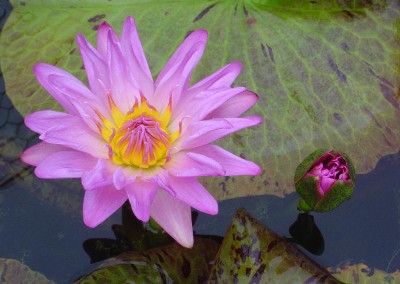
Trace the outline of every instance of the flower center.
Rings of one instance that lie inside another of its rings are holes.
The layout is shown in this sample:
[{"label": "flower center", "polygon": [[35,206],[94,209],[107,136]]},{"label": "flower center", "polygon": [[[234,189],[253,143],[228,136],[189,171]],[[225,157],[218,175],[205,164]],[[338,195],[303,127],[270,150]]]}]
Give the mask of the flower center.
[{"label": "flower center", "polygon": [[171,116],[171,110],[169,106],[162,116],[152,107],[147,102],[143,97],[140,104],[136,103],[130,111],[124,115],[120,111],[116,106],[110,96],[109,98],[112,120],[107,119],[98,113],[102,123],[97,124],[103,138],[108,142],[110,157],[114,163],[119,165],[132,166],[146,169],[153,166],[162,165],[166,162],[171,144],[174,140],[178,137],[179,133],[168,134],[167,126]]},{"label": "flower center", "polygon": [[116,131],[115,135],[110,143],[113,151],[118,157],[117,161],[127,165],[132,165],[143,168],[155,165],[160,161],[165,160],[170,144],[170,138],[165,129],[162,129],[159,122],[155,118],[144,113],[135,119],[127,120],[122,127],[117,130]]}]

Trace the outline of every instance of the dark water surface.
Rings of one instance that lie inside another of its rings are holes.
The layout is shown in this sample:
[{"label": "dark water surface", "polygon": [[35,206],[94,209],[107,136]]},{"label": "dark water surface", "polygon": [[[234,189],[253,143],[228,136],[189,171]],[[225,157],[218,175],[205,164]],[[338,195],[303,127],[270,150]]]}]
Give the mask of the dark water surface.
[{"label": "dark water surface", "polygon": [[[23,125],[23,119],[13,107],[6,95],[3,80],[0,76],[0,257],[18,259],[34,270],[59,283],[69,283],[90,268],[90,259],[81,246],[85,240],[92,238],[115,238],[110,228],[111,224],[121,223],[121,209],[107,221],[95,229],[89,229],[84,225],[80,212],[72,214],[66,208],[62,210],[29,190],[28,178],[33,174],[31,168],[21,164],[15,152],[35,143],[38,138]],[[325,251],[321,256],[310,256],[325,267],[336,266],[346,263],[366,263],[368,266],[390,272],[397,270],[400,266],[400,154],[395,154],[381,159],[375,170],[366,175],[358,175],[353,198],[332,212],[322,214],[314,213],[315,220],[325,239]],[[297,218],[297,197],[295,193],[283,198],[265,196],[241,198],[220,202],[220,213],[216,216],[210,216],[200,213],[194,227],[197,234],[223,236],[237,209],[243,207],[277,233],[283,236],[289,236],[288,228]],[[0,1],[0,26],[4,25],[5,11],[9,12],[11,8],[5,1]],[[63,188],[59,182],[46,181],[42,183],[54,187],[60,186],[59,191],[68,190],[82,191],[81,187]]]}]

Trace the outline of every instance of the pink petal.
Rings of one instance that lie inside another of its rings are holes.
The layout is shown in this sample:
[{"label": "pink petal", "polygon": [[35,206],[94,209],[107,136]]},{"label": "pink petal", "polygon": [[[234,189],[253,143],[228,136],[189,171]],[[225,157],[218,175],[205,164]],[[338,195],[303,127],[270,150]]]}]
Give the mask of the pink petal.
[{"label": "pink petal", "polygon": [[113,175],[113,182],[115,187],[119,190],[126,186],[131,184],[135,182],[136,181],[136,177],[142,174],[142,170],[132,169],[129,167],[118,167],[115,171]]},{"label": "pink petal", "polygon": [[82,184],[85,190],[92,190],[98,187],[102,187],[114,184],[113,183],[113,175],[117,168],[117,167],[113,162],[106,159],[98,159],[97,164],[91,169],[86,172],[82,175]]},{"label": "pink petal", "polygon": [[172,121],[169,128],[174,132],[177,128],[182,117],[190,117],[192,121],[222,117],[238,117],[247,110],[257,101],[258,97],[256,94],[248,91],[243,87],[231,88],[230,86],[241,71],[241,65],[238,61],[228,65],[191,87],[185,92],[185,96],[181,97],[179,102],[174,110]]},{"label": "pink petal", "polygon": [[169,127],[172,131],[178,129],[179,123],[183,117],[190,117],[192,121],[202,120],[211,112],[223,104],[230,99],[239,94],[245,91],[246,89],[242,87],[238,87],[236,88],[228,88],[230,89],[223,88],[205,91],[200,93],[189,96],[185,96],[175,109],[172,121]]},{"label": "pink petal", "polygon": [[191,210],[189,206],[173,197],[167,193],[162,190],[158,190],[156,195],[151,205],[150,214],[153,219],[172,237],[180,244],[185,247],[190,248],[193,246],[193,234],[191,214]]},{"label": "pink petal", "polygon": [[253,92],[249,91],[245,91],[231,98],[223,104],[209,113],[205,119],[219,118],[228,117],[238,117],[249,109],[257,102],[258,98],[257,94]]},{"label": "pink petal", "polygon": [[315,162],[313,168],[311,170],[310,169],[308,173],[312,175],[319,176],[322,174],[321,172],[323,168],[323,164],[321,161],[319,164],[315,164]]},{"label": "pink petal", "polygon": [[107,37],[108,39],[108,32],[113,30],[112,29],[111,27],[107,22],[103,22],[98,26],[97,33],[97,48],[96,48],[101,58],[106,58],[107,56],[108,42]]},{"label": "pink petal", "polygon": [[188,177],[183,178],[170,175],[165,176],[165,180],[161,180],[161,182],[159,182],[159,186],[165,189],[166,191],[171,192],[174,197],[196,209],[200,211],[204,212],[208,214],[214,215],[218,213],[218,204],[212,195],[198,182],[196,178]]},{"label": "pink petal", "polygon": [[80,82],[76,82],[68,78],[56,75],[49,75],[48,81],[51,86],[61,94],[65,96],[74,106],[76,114],[78,114],[82,119],[93,131],[98,132],[95,122],[99,119],[95,111],[96,110],[106,115],[109,113],[108,109],[99,100],[89,89]]},{"label": "pink petal", "polygon": [[145,182],[138,179],[134,182],[124,187],[130,202],[133,211],[136,217],[140,220],[144,222],[148,222],[150,215],[150,208],[154,198],[157,192],[157,184],[150,182]]},{"label": "pink petal", "polygon": [[248,175],[259,175],[262,171],[260,167],[254,163],[241,158],[225,150],[220,147],[215,145],[210,144],[204,146],[193,149],[191,151],[207,156],[219,163],[225,171],[227,176]]},{"label": "pink petal", "polygon": [[149,68],[141,43],[136,27],[134,19],[132,17],[128,17],[125,21],[124,26],[122,31],[121,42],[122,48],[126,57],[126,63],[128,66],[130,71],[129,74],[133,76],[134,81],[136,82],[136,86],[145,96],[150,98],[154,91],[153,88],[153,82],[152,75]]},{"label": "pink petal", "polygon": [[180,177],[186,177],[209,176],[221,176],[225,175],[224,168],[217,162],[213,159],[206,156],[202,154],[193,153],[189,152],[180,152],[171,156],[171,160],[166,163],[164,167],[169,173],[175,176]]},{"label": "pink petal", "polygon": [[130,81],[129,71],[125,63],[126,59],[122,53],[121,46],[119,40],[112,30],[109,30],[108,37],[107,63],[109,68],[109,78],[111,86],[111,91],[112,97],[114,101],[123,114],[129,111],[129,109],[133,107],[135,101],[135,97],[139,98],[139,92],[134,93],[133,85]]},{"label": "pink petal", "polygon": [[151,167],[147,169],[145,169],[140,171],[140,175],[145,179],[152,179],[153,177],[158,175],[165,171],[162,167]]},{"label": "pink petal", "polygon": [[50,129],[39,136],[40,139],[44,141],[49,143],[61,145],[67,147],[90,154],[94,157],[101,158],[108,158],[108,150],[104,141],[100,138],[93,135],[84,130],[78,125],[76,125],[77,128],[75,129],[68,126],[57,126]]},{"label": "pink petal", "polygon": [[[188,149],[202,146],[208,144],[229,134],[238,131],[238,130],[259,124],[262,122],[262,118],[257,116],[250,116],[243,118],[224,118],[226,119],[218,118],[209,120],[201,121],[190,124],[184,135],[182,135],[176,142],[176,146],[181,149]],[[180,145],[178,144],[183,143]]]},{"label": "pink petal", "polygon": [[50,128],[68,123],[67,121],[76,121],[77,119],[75,116],[65,113],[49,110],[40,111],[34,112],[26,116],[24,121],[26,126],[33,131],[41,134],[45,132]]},{"label": "pink petal", "polygon": [[73,104],[69,100],[62,92],[49,82],[49,76],[54,75],[60,76],[68,79],[74,84],[81,86],[84,85],[80,81],[73,76],[67,72],[57,67],[48,64],[42,63],[38,63],[34,66],[33,71],[36,77],[39,82],[60,104],[67,112],[72,114],[76,114],[77,112]]},{"label": "pink petal", "polygon": [[47,143],[56,144],[67,147],[90,154],[95,157],[102,158],[108,158],[108,149],[105,147],[106,143],[88,127],[80,118],[68,114],[52,111],[39,111],[28,115],[25,119],[25,124],[32,130],[41,134],[39,138]]},{"label": "pink petal", "polygon": [[[226,102],[239,94],[244,92],[246,89],[242,87],[237,87],[235,88],[225,89],[220,92],[215,91],[211,94],[206,94],[202,96],[201,100],[199,100],[197,104],[192,105],[193,109],[196,109],[197,115],[195,119],[199,120],[203,120],[208,114]],[[201,103],[202,107],[198,107]]]},{"label": "pink petal", "polygon": [[76,39],[81,53],[84,64],[85,69],[90,87],[92,91],[101,101],[104,106],[108,106],[108,95],[110,91],[110,83],[108,77],[108,69],[105,62],[105,58],[102,58],[101,54],[94,48],[91,45],[82,35],[77,35]]},{"label": "pink petal", "polygon": [[60,151],[49,156],[40,163],[38,165],[35,170],[36,177],[47,179],[66,178],[80,178],[84,172],[90,170],[96,163],[97,159],[87,154],[81,152],[75,151]]},{"label": "pink petal", "polygon": [[187,88],[194,68],[200,59],[204,51],[207,39],[207,32],[204,30],[198,30],[191,33],[178,48],[162,70],[159,75],[155,83],[155,100],[152,101],[153,105],[159,110],[163,110],[168,104],[171,94],[173,94],[172,100],[173,106],[179,101],[182,90]]},{"label": "pink petal", "polygon": [[113,166],[112,174],[112,181],[116,189],[120,190],[126,186],[131,184],[135,182],[139,176],[140,177],[146,180],[152,180],[156,176],[162,174],[165,170],[161,167],[151,167],[147,169],[142,169],[131,167],[125,167],[121,166],[119,167],[110,161]]},{"label": "pink petal", "polygon": [[130,15],[125,21],[122,32],[121,41],[123,47],[126,53],[132,53],[132,58],[136,59],[138,64],[148,77],[152,77],[141,43],[137,30],[135,22],[133,18]]},{"label": "pink petal", "polygon": [[111,185],[107,186],[99,187],[89,191],[85,191],[83,206],[83,216],[85,224],[89,227],[95,227],[101,223],[110,216],[123,205],[127,198],[126,192],[117,190]]},{"label": "pink petal", "polygon": [[21,160],[25,163],[35,166],[42,162],[44,159],[53,154],[61,151],[68,150],[69,148],[58,145],[46,143],[47,142],[41,142],[37,144],[32,146],[24,151],[21,155]]},{"label": "pink petal", "polygon": [[187,91],[187,95],[191,95],[207,90],[211,89],[226,88],[231,86],[234,81],[241,72],[242,66],[240,62],[232,62],[222,68],[211,75],[205,78],[189,88]]},{"label": "pink petal", "polygon": [[320,176],[319,179],[320,183],[320,187],[321,191],[320,190],[321,195],[325,195],[336,181],[336,179]]}]

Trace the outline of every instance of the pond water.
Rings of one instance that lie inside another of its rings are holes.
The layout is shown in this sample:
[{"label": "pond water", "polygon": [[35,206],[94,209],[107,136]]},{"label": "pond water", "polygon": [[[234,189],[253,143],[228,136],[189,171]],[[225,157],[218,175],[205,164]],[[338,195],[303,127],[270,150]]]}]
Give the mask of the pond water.
[{"label": "pond water", "polygon": [[[84,193],[78,182],[42,181],[38,184],[33,175],[33,169],[20,162],[17,156],[24,148],[37,142],[37,137],[24,126],[22,117],[14,108],[7,95],[2,77],[0,77],[0,257],[16,259],[58,283],[70,283],[91,268],[90,258],[82,247],[86,240],[96,238],[115,238],[110,225],[121,223],[121,209],[101,225],[94,229],[87,228],[83,223],[81,212],[67,202],[62,206],[63,201],[56,202],[44,193],[38,194],[40,187],[53,189],[53,195],[68,190]],[[346,263],[364,263],[371,267],[392,273],[400,267],[400,154],[394,154],[381,159],[374,170],[364,175],[357,175],[356,187],[352,199],[329,213],[314,214],[315,221],[325,239],[325,250],[321,255],[317,256],[303,250],[324,267],[334,267]],[[218,203],[220,213],[215,217],[199,213],[194,228],[196,234],[218,236],[223,237],[237,208],[245,208],[256,218],[280,235],[289,237],[289,227],[296,220],[298,212],[296,208],[298,199],[297,194],[293,193],[283,198],[265,196],[238,198]],[[10,13],[10,8],[4,1],[0,1],[1,26],[5,22],[5,12]],[[74,204],[82,204],[82,199],[77,198]],[[35,191],[30,190],[30,186],[35,187]]]}]

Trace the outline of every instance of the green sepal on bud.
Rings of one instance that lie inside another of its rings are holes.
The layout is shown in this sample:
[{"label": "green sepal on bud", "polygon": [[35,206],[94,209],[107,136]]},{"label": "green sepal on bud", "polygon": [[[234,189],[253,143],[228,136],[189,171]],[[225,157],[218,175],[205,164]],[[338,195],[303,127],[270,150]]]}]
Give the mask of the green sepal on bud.
[{"label": "green sepal on bud", "polygon": [[305,202],[303,198],[299,198],[298,209],[300,211],[308,213],[308,212],[312,211],[312,208],[307,204],[309,203]]}]

